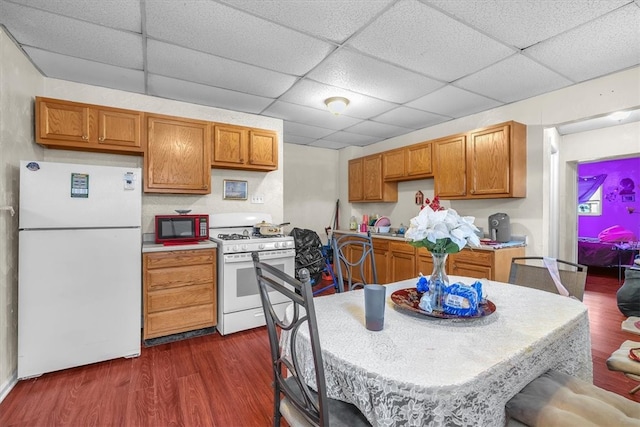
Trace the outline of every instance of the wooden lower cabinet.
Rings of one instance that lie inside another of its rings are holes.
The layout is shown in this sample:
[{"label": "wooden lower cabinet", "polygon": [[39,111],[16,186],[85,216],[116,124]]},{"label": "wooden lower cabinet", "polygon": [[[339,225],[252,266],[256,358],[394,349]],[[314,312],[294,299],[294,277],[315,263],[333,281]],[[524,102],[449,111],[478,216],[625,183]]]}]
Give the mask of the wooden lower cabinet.
[{"label": "wooden lower cabinet", "polygon": [[[418,277],[421,272],[425,276],[430,276],[433,270],[433,264],[431,253],[425,248],[417,248],[404,241],[385,238],[378,238],[374,236],[373,241],[377,275],[379,284],[385,284]],[[447,275],[465,276],[480,279],[484,278],[501,282],[508,282],[511,262],[512,257],[525,257],[525,247],[515,247],[490,250],[466,248],[459,252],[448,256],[446,271]],[[362,253],[361,249],[352,247],[348,254],[349,259],[358,259]],[[371,280],[370,269],[366,268],[365,275],[367,279]],[[360,275],[355,273],[357,280],[361,281]],[[336,237],[341,234],[335,233]]]},{"label": "wooden lower cabinet", "polygon": [[200,249],[143,253],[143,313],[144,319],[143,340],[217,325],[216,286],[216,249]]},{"label": "wooden lower cabinet", "polygon": [[521,257],[525,256],[525,247],[515,247],[513,248],[505,248],[493,250],[475,250],[467,248],[456,254],[451,254],[448,259],[447,274],[454,275],[459,275],[480,278],[485,278],[501,282],[508,282],[512,257]]},{"label": "wooden lower cabinet", "polygon": [[390,277],[388,283],[413,278],[417,276],[416,269],[416,248],[405,242],[392,242],[389,243],[389,267]]}]

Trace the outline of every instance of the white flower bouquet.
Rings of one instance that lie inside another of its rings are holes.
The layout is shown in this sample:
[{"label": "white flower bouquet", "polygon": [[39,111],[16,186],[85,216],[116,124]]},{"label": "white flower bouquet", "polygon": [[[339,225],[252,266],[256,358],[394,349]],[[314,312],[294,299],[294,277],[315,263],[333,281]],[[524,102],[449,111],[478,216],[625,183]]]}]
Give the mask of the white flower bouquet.
[{"label": "white flower bouquet", "polygon": [[405,239],[412,245],[416,247],[426,247],[431,253],[442,254],[457,253],[467,245],[478,247],[480,244],[480,240],[477,234],[479,230],[474,224],[475,218],[470,216],[461,217],[454,209],[448,209],[434,210],[431,206],[427,204],[423,208],[418,215],[410,220],[410,225],[408,229],[405,233]]}]

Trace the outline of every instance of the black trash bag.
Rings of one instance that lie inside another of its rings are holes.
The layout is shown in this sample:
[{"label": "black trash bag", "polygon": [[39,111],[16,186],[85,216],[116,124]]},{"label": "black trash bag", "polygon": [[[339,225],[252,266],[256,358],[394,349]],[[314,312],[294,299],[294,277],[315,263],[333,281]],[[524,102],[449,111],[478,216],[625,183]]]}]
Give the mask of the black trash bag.
[{"label": "black trash bag", "polygon": [[325,268],[325,258],[322,251],[322,244],[318,235],[315,231],[307,229],[293,228],[290,234],[294,239],[296,251],[295,262],[295,277],[299,280],[299,270],[306,267],[309,271],[312,285],[317,284],[321,279],[322,273]]},{"label": "black trash bag", "polygon": [[625,280],[622,286],[617,292],[617,304],[620,312],[626,316],[640,316],[640,270],[627,268],[625,272]]}]

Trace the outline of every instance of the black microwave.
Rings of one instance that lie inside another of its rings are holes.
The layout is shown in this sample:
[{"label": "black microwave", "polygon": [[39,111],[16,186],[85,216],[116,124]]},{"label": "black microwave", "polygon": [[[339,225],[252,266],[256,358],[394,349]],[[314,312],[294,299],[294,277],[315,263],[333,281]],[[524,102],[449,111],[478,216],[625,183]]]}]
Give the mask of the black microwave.
[{"label": "black microwave", "polygon": [[193,243],[209,239],[209,216],[206,214],[199,214],[195,215],[155,215],[155,242],[160,244],[171,245]]}]

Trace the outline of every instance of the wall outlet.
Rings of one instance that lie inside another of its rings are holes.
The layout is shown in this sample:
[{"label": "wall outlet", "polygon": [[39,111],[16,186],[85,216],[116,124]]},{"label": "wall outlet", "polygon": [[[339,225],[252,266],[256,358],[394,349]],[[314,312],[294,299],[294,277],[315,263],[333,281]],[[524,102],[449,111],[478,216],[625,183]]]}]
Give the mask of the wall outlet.
[{"label": "wall outlet", "polygon": [[254,204],[264,204],[264,196],[262,195],[254,195],[252,196],[251,197],[251,203]]}]

